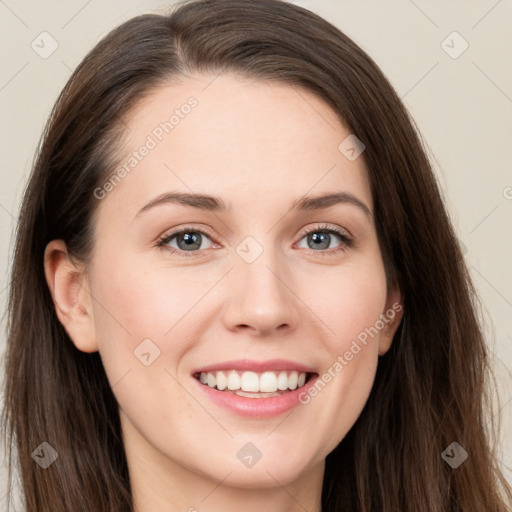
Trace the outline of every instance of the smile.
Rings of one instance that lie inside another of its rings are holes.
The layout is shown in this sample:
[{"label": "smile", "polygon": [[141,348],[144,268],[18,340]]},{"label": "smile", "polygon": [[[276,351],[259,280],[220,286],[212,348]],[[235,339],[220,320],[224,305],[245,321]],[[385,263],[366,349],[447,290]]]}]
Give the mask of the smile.
[{"label": "smile", "polygon": [[267,371],[263,372],[245,371],[239,371],[232,369],[225,371],[212,371],[196,373],[194,377],[199,380],[202,384],[211,388],[241,396],[256,398],[266,398],[275,396],[279,396],[290,391],[303,387],[313,374],[308,372],[288,371],[283,370],[279,371]]},{"label": "smile", "polygon": [[282,359],[266,361],[242,360],[212,364],[206,367],[196,368],[192,373],[193,381],[197,383],[199,393],[225,411],[250,418],[268,418],[278,416],[287,412],[301,404],[298,397],[303,393],[307,393],[308,388],[314,385],[319,376],[315,368],[291,361]]}]

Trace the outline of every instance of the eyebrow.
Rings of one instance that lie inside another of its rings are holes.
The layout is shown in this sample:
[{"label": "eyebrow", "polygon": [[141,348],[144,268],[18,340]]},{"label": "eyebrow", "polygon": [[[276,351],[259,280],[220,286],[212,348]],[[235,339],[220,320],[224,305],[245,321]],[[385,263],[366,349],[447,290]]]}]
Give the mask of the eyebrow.
[{"label": "eyebrow", "polygon": [[[231,212],[231,204],[227,203],[221,198],[204,194],[196,194],[180,192],[167,192],[156,197],[149,202],[139,210],[135,217],[139,216],[150,209],[163,204],[177,204],[191,207],[206,211],[221,213]],[[295,200],[290,207],[290,211],[306,211],[323,209],[338,204],[347,204],[355,206],[362,210],[371,219],[372,213],[366,204],[351,193],[345,192],[332,193],[316,196],[303,196]]]}]

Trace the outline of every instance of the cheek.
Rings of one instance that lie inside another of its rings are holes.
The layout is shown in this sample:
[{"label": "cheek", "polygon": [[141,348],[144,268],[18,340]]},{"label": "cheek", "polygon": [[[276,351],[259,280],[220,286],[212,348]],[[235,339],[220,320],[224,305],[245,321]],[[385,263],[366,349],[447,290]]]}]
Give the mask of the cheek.
[{"label": "cheek", "polygon": [[[179,268],[163,267],[159,269],[150,269],[126,259],[111,257],[103,259],[104,263],[97,270],[94,276],[94,293],[98,299],[95,311],[95,324],[100,334],[108,338],[109,343],[117,339],[118,334],[122,340],[129,336],[131,345],[146,338],[161,340],[172,335],[172,331],[177,332],[181,331],[181,320],[193,310],[210,285],[203,275],[201,280],[192,268]],[[180,340],[176,338],[175,342],[179,348]]]},{"label": "cheek", "polygon": [[[198,319],[204,318],[210,302],[201,298],[213,287],[220,277],[213,271],[200,273],[193,266],[178,268],[160,264],[146,267],[111,251],[104,253],[101,266],[97,265],[92,278],[92,293],[94,297],[94,322],[100,352],[104,368],[120,404],[136,411],[140,405],[142,417],[154,417],[155,411],[145,411],[149,404],[147,398],[142,397],[142,390],[150,390],[158,396],[179,396],[183,390],[170,375],[179,375],[180,363],[188,352],[194,347],[200,334],[201,323]],[[169,405],[159,412],[170,417],[177,412]]]},{"label": "cheek", "polygon": [[321,293],[315,291],[312,301],[316,306],[320,316],[329,329],[331,335],[327,338],[330,346],[329,350],[330,354],[339,354],[349,350],[352,340],[364,341],[365,336],[375,325],[384,311],[386,300],[386,280],[384,271],[380,261],[375,260],[366,265],[362,265],[358,267],[349,267],[341,269],[330,277],[328,288]]},{"label": "cheek", "polygon": [[315,423],[323,434],[323,443],[331,449],[343,438],[357,420],[367,400],[372,388],[378,363],[379,321],[384,310],[386,301],[386,281],[383,267],[377,262],[358,269],[343,269],[329,280],[328,301],[321,298],[325,296],[319,293],[310,297],[317,305],[317,310],[328,329],[324,346],[328,355],[317,382],[302,399],[304,405],[314,410]]},{"label": "cheek", "polygon": [[192,309],[204,292],[205,282],[197,282],[179,273],[179,269],[167,269],[159,272],[138,266],[111,251],[108,257],[103,256],[102,264],[96,266],[92,282],[92,293],[94,297],[94,321],[102,362],[114,393],[123,411],[131,418],[139,418],[144,426],[144,419],[152,418],[151,425],[167,424],[178,415],[182,415],[192,405],[185,395],[185,401],[177,405],[171,400],[163,407],[155,407],[156,397],[183,396],[182,388],[171,375],[175,375],[177,364],[193,343],[193,336],[187,336],[187,332],[193,332],[194,328],[191,324],[193,318]]}]

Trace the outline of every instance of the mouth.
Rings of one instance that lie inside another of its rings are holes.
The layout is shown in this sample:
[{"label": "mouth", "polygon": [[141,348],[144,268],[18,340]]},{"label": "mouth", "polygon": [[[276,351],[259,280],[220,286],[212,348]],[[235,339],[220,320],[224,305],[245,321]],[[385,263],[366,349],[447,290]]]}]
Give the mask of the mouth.
[{"label": "mouth", "polygon": [[204,386],[225,393],[242,397],[259,399],[275,397],[278,397],[300,389],[306,386],[311,379],[319,374],[312,372],[308,372],[296,370],[286,370],[246,371],[234,369],[229,369],[225,370],[214,370],[195,372],[192,376]]},{"label": "mouth", "polygon": [[191,376],[196,383],[199,392],[218,407],[230,413],[250,419],[261,419],[277,417],[301,405],[301,396],[308,393],[308,388],[315,385],[319,377],[315,368],[288,359],[278,359],[262,361],[244,359],[215,363],[195,369],[191,372]]}]

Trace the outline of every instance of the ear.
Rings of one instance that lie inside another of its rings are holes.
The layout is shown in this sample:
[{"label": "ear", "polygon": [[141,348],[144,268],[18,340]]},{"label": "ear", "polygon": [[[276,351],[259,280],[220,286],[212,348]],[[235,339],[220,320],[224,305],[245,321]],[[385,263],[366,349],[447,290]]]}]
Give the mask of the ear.
[{"label": "ear", "polygon": [[88,279],[83,267],[72,262],[68,254],[65,242],[61,240],[52,240],[46,247],[44,255],[44,267],[46,280],[52,297],[58,318],[78,350],[90,353],[98,350],[94,327],[92,303],[89,287]]},{"label": "ear", "polygon": [[384,326],[380,333],[379,340],[379,356],[384,355],[390,348],[397,329],[401,322],[403,315],[402,294],[396,281],[388,290],[385,307],[382,315]]}]

